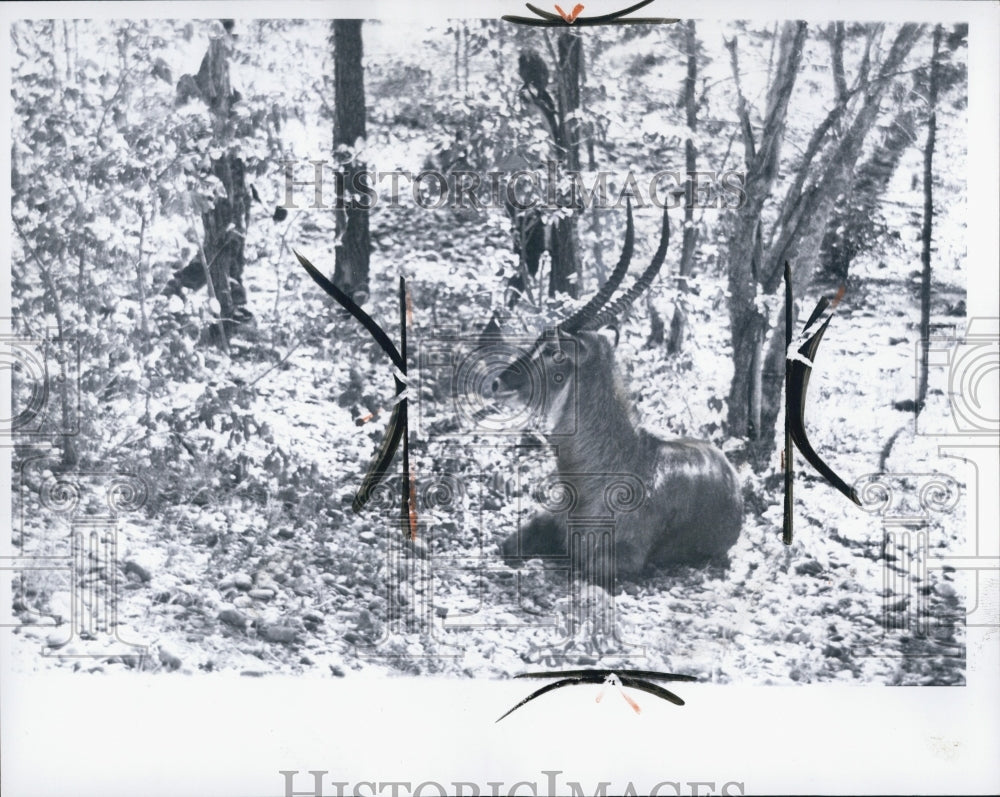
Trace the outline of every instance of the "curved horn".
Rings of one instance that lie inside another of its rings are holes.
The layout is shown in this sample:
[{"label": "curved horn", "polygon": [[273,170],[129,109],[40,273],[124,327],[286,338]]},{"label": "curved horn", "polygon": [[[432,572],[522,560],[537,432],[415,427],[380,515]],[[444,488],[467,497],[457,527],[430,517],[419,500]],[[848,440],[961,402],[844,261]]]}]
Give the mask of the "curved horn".
[{"label": "curved horn", "polygon": [[571,333],[584,328],[590,322],[591,318],[601,310],[620,285],[628,269],[633,251],[634,239],[634,228],[630,197],[627,201],[627,220],[625,240],[622,252],[619,261],[614,270],[600,290],[584,305],[577,310],[564,321],[558,325],[559,329]]},{"label": "curved horn", "polygon": [[631,287],[612,303],[604,308],[585,324],[581,325],[578,329],[596,330],[615,321],[626,308],[630,306],[635,299],[647,290],[658,273],[664,261],[669,242],[669,220],[666,206],[664,212],[660,244],[650,264]]}]

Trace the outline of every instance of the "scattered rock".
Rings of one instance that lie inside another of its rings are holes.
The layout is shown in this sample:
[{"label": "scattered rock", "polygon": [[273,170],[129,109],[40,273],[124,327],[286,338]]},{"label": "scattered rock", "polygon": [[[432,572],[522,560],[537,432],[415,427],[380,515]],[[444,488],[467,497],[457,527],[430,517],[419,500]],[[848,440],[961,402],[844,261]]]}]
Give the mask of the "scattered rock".
[{"label": "scattered rock", "polygon": [[257,572],[255,580],[255,587],[263,589],[270,589],[277,592],[279,583],[277,579],[273,578],[269,573],[263,572]]},{"label": "scattered rock", "polygon": [[795,570],[796,574],[801,575],[818,576],[824,572],[823,566],[816,559],[811,559],[796,566]]},{"label": "scattered rock", "polygon": [[271,624],[263,623],[258,626],[258,634],[267,641],[287,644],[297,641],[298,635],[298,630],[291,626],[278,623]]},{"label": "scattered rock", "polygon": [[245,630],[248,623],[247,617],[235,608],[226,608],[219,612],[218,616],[220,620],[229,625],[237,628],[241,630]]},{"label": "scattered rock", "polygon": [[253,586],[253,582],[250,576],[244,573],[239,573],[232,576],[232,584],[238,589],[245,591],[250,590]]},{"label": "scattered rock", "polygon": [[248,592],[248,596],[256,600],[270,600],[275,596],[275,591],[269,588],[255,588],[257,589],[252,589]]},{"label": "scattered rock", "polygon": [[180,668],[182,663],[180,658],[161,646],[159,652],[159,659],[163,666],[169,670],[176,670]]},{"label": "scattered rock", "polygon": [[785,642],[794,643],[799,643],[805,638],[805,634],[802,628],[798,627],[794,627],[785,635],[784,640]]},{"label": "scattered rock", "polygon": [[149,570],[133,560],[127,560],[124,565],[124,571],[127,576],[131,576],[137,579],[143,583],[148,583],[151,579],[151,574]]}]

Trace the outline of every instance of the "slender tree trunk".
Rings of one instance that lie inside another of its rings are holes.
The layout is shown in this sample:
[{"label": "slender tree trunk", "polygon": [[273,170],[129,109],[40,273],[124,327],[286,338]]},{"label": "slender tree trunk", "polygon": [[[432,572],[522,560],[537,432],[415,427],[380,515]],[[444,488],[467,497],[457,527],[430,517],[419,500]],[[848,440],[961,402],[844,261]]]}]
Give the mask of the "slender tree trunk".
[{"label": "slender tree trunk", "polygon": [[[684,223],[678,287],[681,294],[687,293],[687,279],[692,269],[696,244],[697,232],[694,226],[694,198],[695,188],[693,175],[697,168],[697,153],[693,136],[697,126],[697,103],[695,93],[697,74],[697,45],[695,20],[688,20],[685,29],[685,48],[687,56],[687,69],[684,86],[684,99],[687,126],[690,133],[685,142],[685,166],[688,179],[684,215]],[[677,303],[674,311],[667,348],[668,353],[675,354],[681,350],[686,326],[686,315],[681,301]]]},{"label": "slender tree trunk", "polygon": [[[225,188],[225,195],[217,198],[212,208],[202,214],[205,236],[203,248],[214,295],[219,305],[220,326],[211,328],[210,340],[228,349],[228,341],[243,318],[246,294],[241,280],[245,263],[244,246],[249,219],[250,195],[246,186],[244,165],[241,159],[230,151],[212,161],[211,172]],[[201,96],[209,106],[217,138],[223,141],[232,141],[232,108],[237,98],[231,87],[229,73],[229,36],[225,35],[211,40],[195,81]]]},{"label": "slender tree trunk", "polygon": [[923,181],[924,201],[922,233],[922,272],[920,297],[921,301],[921,363],[916,406],[915,412],[919,413],[925,401],[928,387],[928,354],[930,330],[931,247],[932,243],[933,209],[933,171],[932,164],[936,138],[936,111],[939,77],[938,57],[942,33],[941,24],[934,28],[930,83],[928,132],[924,155],[924,166]]},{"label": "slender tree trunk", "polygon": [[[811,183],[797,195],[788,195],[785,201],[795,203],[793,211],[781,214],[788,222],[771,246],[766,249],[765,272],[761,277],[763,292],[770,295],[779,287],[785,259],[792,263],[795,287],[800,296],[809,286],[818,260],[814,253],[819,250],[824,233],[838,197],[848,193],[865,140],[877,121],[879,109],[893,74],[898,70],[922,32],[920,25],[908,24],[901,27],[878,74],[866,88],[865,101],[846,131],[812,171],[816,175]],[[782,334],[772,334],[763,362],[759,443],[754,456],[758,465],[766,462],[773,448],[776,423],[782,407],[781,395],[785,348]],[[775,330],[780,326],[776,322],[769,325]]]},{"label": "slender tree trunk", "polygon": [[[797,196],[788,195],[783,205],[781,230],[767,248],[765,267],[762,278],[765,293],[772,294],[780,286],[785,260],[808,262],[810,270],[797,277],[796,284],[806,287],[811,279],[816,252],[821,241],[821,230],[825,227],[837,197],[844,193],[853,175],[865,140],[878,118],[882,101],[893,77],[923,32],[923,27],[912,23],[902,25],[877,75],[866,85],[863,105],[835,145],[817,167],[809,170],[810,176],[819,175]],[[801,188],[805,181],[796,179],[796,187]]]},{"label": "slender tree trunk", "polygon": [[835,210],[828,223],[820,248],[823,267],[826,272],[842,281],[847,279],[853,259],[874,244],[878,228],[876,224],[878,207],[887,186],[895,173],[904,153],[915,137],[915,119],[912,107],[904,106],[899,110],[882,143],[877,146],[869,158],[858,167],[856,178],[842,207]]},{"label": "slender tree trunk", "polygon": [[333,21],[334,73],[334,148],[343,176],[343,182],[338,180],[337,189],[335,268],[333,280],[339,287],[350,295],[368,292],[370,246],[368,209],[353,201],[357,176],[366,170],[366,164],[357,159],[355,150],[356,142],[366,138],[366,121],[361,20],[339,19]]},{"label": "slender tree trunk", "polygon": [[762,263],[761,213],[776,178],[789,101],[800,66],[806,31],[805,22],[785,22],[781,32],[774,80],[770,85],[759,151],[754,138],[747,108],[740,86],[736,39],[728,43],[739,96],[739,112],[745,147],[747,200],[737,214],[729,252],[730,317],[734,365],[734,374],[728,398],[728,426],[730,434],[754,441],[758,438],[760,427],[760,352],[767,321],[758,307],[757,292]]},{"label": "slender tree trunk", "polygon": [[[566,170],[579,171],[580,127],[575,115],[580,106],[580,85],[582,70],[582,43],[578,34],[571,32],[560,33],[557,43],[558,57],[557,85],[558,105],[558,132],[556,146],[561,166]],[[562,291],[574,296],[578,296],[581,279],[581,263],[576,238],[577,215],[575,213],[558,220],[552,233],[552,244],[551,248],[552,268],[550,292]]]}]

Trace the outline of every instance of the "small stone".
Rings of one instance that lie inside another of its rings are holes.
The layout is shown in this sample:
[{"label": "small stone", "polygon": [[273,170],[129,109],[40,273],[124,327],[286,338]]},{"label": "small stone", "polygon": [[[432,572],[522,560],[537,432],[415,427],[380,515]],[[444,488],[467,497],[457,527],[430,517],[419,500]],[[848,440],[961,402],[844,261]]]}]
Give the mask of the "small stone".
[{"label": "small stone", "polygon": [[826,645],[823,651],[823,655],[829,658],[843,658],[845,654],[845,650],[841,647],[837,645]]},{"label": "small stone", "polygon": [[127,560],[124,565],[124,571],[127,576],[133,576],[143,583],[148,583],[151,579],[151,574],[149,570],[133,560]]},{"label": "small stone", "polygon": [[239,574],[234,574],[232,578],[234,586],[238,589],[245,591],[250,590],[253,586],[253,582],[250,576],[244,573],[237,573]]},{"label": "small stone", "polygon": [[162,647],[159,650],[159,658],[161,663],[169,670],[175,670],[179,669],[182,663],[180,658]]},{"label": "small stone", "polygon": [[248,595],[250,597],[257,600],[269,600],[273,598],[275,594],[274,590],[267,588],[258,588],[249,590]]},{"label": "small stone", "polygon": [[263,624],[257,629],[260,636],[270,642],[287,643],[295,642],[298,636],[298,630],[290,626],[279,624]]},{"label": "small stone", "polygon": [[259,572],[256,577],[256,588],[271,589],[276,592],[278,588],[278,581],[269,574],[264,572]]},{"label": "small stone", "polygon": [[227,624],[245,631],[248,622],[246,616],[234,608],[226,608],[219,612],[219,619]]},{"label": "small stone", "polygon": [[45,644],[51,648],[59,648],[67,644],[69,640],[69,636],[66,631],[58,630],[54,630],[46,636]]},{"label": "small stone", "polygon": [[819,576],[823,571],[823,567],[817,560],[811,559],[796,566],[795,570],[796,574],[800,575]]},{"label": "small stone", "polygon": [[367,544],[376,544],[378,537],[374,532],[368,531],[363,531],[359,533],[359,539]]}]

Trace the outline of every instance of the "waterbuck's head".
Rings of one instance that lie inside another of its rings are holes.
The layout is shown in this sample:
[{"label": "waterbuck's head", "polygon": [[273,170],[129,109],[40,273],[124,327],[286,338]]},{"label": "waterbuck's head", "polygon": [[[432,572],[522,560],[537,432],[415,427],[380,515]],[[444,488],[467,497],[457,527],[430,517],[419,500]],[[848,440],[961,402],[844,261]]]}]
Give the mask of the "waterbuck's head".
[{"label": "waterbuck's head", "polygon": [[599,402],[613,399],[618,389],[615,377],[613,351],[618,331],[609,328],[618,322],[622,314],[651,284],[662,266],[669,241],[669,223],[665,209],[659,246],[650,264],[631,287],[611,302],[612,296],[621,284],[630,264],[635,240],[631,204],[627,208],[625,240],[620,259],[607,281],[593,297],[564,320],[544,330],[534,342],[502,370],[492,384],[493,393],[500,400],[511,400],[529,408],[542,417],[547,431],[557,433],[571,433],[576,417],[575,401],[581,387],[588,395],[588,405],[595,413],[600,411]]}]

